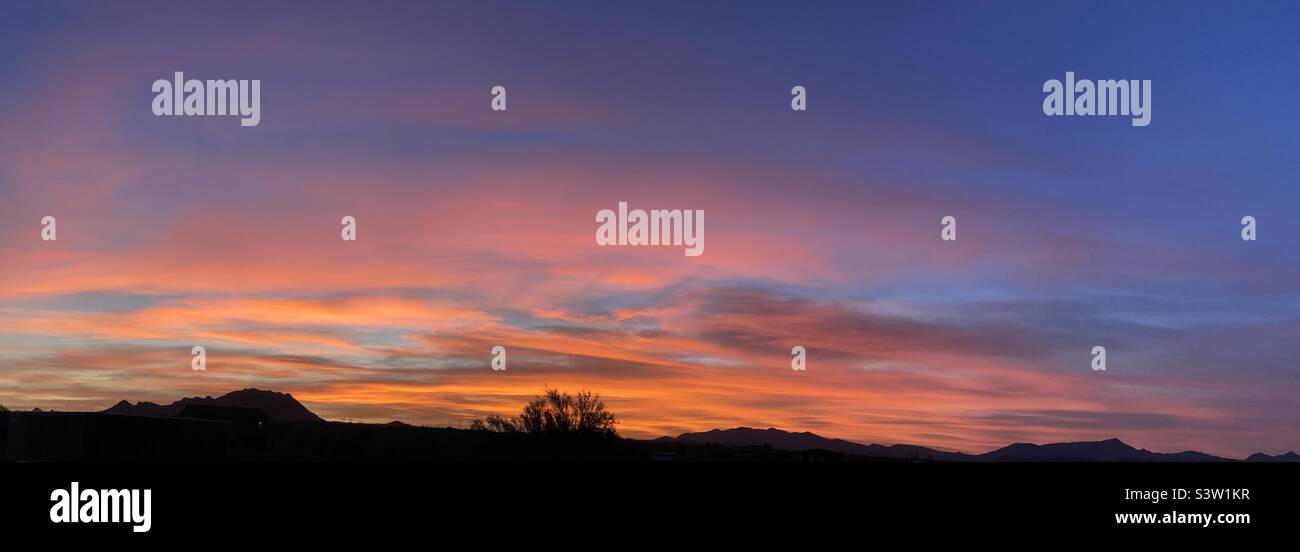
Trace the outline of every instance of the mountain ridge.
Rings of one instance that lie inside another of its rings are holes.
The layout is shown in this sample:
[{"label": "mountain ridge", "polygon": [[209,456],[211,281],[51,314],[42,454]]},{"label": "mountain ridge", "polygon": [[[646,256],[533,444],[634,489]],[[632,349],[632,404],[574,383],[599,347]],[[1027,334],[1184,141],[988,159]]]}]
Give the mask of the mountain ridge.
[{"label": "mountain ridge", "polygon": [[698,444],[717,444],[727,446],[768,446],[774,449],[794,451],[821,449],[851,455],[928,460],[959,461],[1096,461],[1198,462],[1231,461],[1266,462],[1300,462],[1300,456],[1293,452],[1272,456],[1261,452],[1253,454],[1243,460],[1228,458],[1191,450],[1172,453],[1162,453],[1133,447],[1116,438],[1094,441],[1052,443],[1040,445],[1032,443],[1015,443],[980,454],[946,451],[921,446],[904,444],[884,445],[858,443],[841,439],[823,437],[811,432],[792,432],[774,428],[758,429],[746,427],[683,433],[675,437],[665,436],[653,440],[663,442],[682,442]]},{"label": "mountain ridge", "polygon": [[186,397],[166,405],[145,401],[133,404],[126,400],[122,400],[102,412],[106,413],[160,417],[175,417],[189,404],[202,404],[251,408],[257,408],[263,411],[271,422],[322,421],[320,417],[305,407],[290,394],[250,388],[227,393],[216,398],[210,396],[202,397]]},{"label": "mountain ridge", "polygon": [[960,460],[970,456],[963,453],[943,451],[915,445],[900,444],[888,445],[871,444],[866,445],[845,440],[828,438],[809,432],[791,432],[774,428],[761,429],[739,427],[725,430],[715,429],[703,432],[684,433],[676,437],[660,437],[655,441],[674,441],[701,444],[712,443],[727,446],[761,446],[766,445],[779,450],[800,450],[821,449],[846,454],[890,458],[908,458],[946,460]]},{"label": "mountain ridge", "polygon": [[[1047,462],[1054,461],[1223,462],[1300,462],[1300,456],[1291,451],[1273,456],[1259,451],[1243,459],[1228,458],[1192,450],[1170,453],[1155,452],[1131,446],[1116,438],[1102,440],[1040,444],[1028,443],[1015,443],[980,454],[949,451],[911,444],[864,444],[837,438],[829,438],[807,431],[795,432],[774,428],[759,429],[746,427],[683,433],[675,437],[665,436],[649,440],[653,442],[675,442],[742,447],[764,446],[785,451],[825,450],[842,454],[866,457],[947,461],[994,461]],[[176,416],[189,404],[208,404],[262,409],[273,423],[324,420],[296,400],[291,394],[250,388],[227,393],[218,397],[186,397],[165,405],[147,401],[135,403],[122,400],[102,412],[106,413],[166,417]],[[391,424],[408,425],[394,420]]]}]

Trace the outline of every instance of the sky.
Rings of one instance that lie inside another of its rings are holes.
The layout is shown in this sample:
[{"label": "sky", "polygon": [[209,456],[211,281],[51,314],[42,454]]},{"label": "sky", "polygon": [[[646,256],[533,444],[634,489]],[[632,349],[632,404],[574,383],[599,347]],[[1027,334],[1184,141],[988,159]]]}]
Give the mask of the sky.
[{"label": "sky", "polygon": [[[0,405],[98,411],[120,400],[164,402],[251,387],[288,392],[326,419],[458,426],[490,413],[512,413],[546,387],[598,392],[618,416],[621,435],[643,438],[736,426],[773,427],[859,441],[981,452],[1012,443],[1118,438],[1155,451],[1197,450],[1238,457],[1300,449],[1300,229],[1299,152],[1300,4],[1293,2],[638,2],[411,2],[49,3],[0,7]],[[624,201],[643,209],[698,209],[707,213],[705,254],[691,258],[675,247],[599,247],[595,214]],[[193,79],[260,79],[261,123],[243,128],[234,117],[155,117],[151,84],[178,71]],[[1127,117],[1046,117],[1042,86],[1069,71],[1082,78],[1152,80],[1152,123],[1134,128]],[[790,370],[791,347],[807,347],[807,371]],[[958,240],[939,239],[943,216],[957,217]],[[341,217],[357,218],[357,241],[340,240]],[[492,86],[508,90],[508,110],[490,110]],[[490,370],[491,348],[507,348],[508,370]],[[794,85],[807,88],[807,111],[789,109]],[[1257,218],[1258,240],[1241,240],[1242,216]],[[57,219],[57,241],[40,239],[44,216]],[[190,370],[195,345],[207,350],[207,370]],[[1107,350],[1107,371],[1091,370],[1095,345]]]}]

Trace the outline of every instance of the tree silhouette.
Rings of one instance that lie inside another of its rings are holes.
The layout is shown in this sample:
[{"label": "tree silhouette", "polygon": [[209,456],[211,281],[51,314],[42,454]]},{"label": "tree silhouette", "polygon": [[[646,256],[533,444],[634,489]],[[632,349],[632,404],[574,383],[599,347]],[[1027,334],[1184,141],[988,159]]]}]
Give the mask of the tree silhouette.
[{"label": "tree silhouette", "polygon": [[471,425],[471,429],[510,433],[518,432],[539,435],[562,434],[576,434],[615,435],[616,416],[607,409],[601,397],[586,390],[573,395],[547,388],[544,393],[525,405],[520,415],[511,418],[493,414],[482,420],[475,420]]}]

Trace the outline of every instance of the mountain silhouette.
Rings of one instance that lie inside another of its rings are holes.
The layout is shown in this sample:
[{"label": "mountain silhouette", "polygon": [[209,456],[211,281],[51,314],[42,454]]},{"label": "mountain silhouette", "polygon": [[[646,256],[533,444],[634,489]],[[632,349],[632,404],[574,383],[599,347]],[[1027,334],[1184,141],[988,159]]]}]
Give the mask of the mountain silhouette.
[{"label": "mountain silhouette", "polygon": [[216,398],[209,397],[199,397],[183,398],[166,405],[143,401],[135,404],[123,400],[103,411],[104,413],[164,417],[175,417],[187,406],[193,404],[256,408],[262,410],[272,422],[321,421],[320,417],[310,411],[289,394],[250,388],[231,392]]},{"label": "mountain silhouette", "polygon": [[1101,441],[1056,443],[1044,445],[1039,445],[1028,443],[1017,443],[980,455],[980,459],[991,460],[1034,461],[1223,461],[1228,459],[1194,451],[1187,451],[1176,453],[1158,453],[1143,449],[1137,449],[1115,438]]},{"label": "mountain silhouette", "polygon": [[794,433],[774,428],[760,429],[739,427],[725,430],[716,429],[704,432],[684,433],[676,437],[662,437],[657,440],[702,444],[715,444],[734,447],[767,446],[779,450],[797,451],[820,449],[851,455],[886,458],[907,458],[945,460],[971,460],[971,456],[958,452],[947,452],[914,445],[897,444],[888,446],[874,444],[866,445],[839,439],[826,438],[810,432]]},{"label": "mountain silhouette", "polygon": [[[739,449],[760,447],[784,453],[822,450],[864,458],[980,462],[1012,461],[1021,462],[1065,461],[1191,462],[1230,461],[1234,460],[1195,451],[1160,453],[1133,447],[1116,438],[1106,440],[1044,444],[1016,443],[982,454],[945,451],[909,444],[882,445],[861,443],[825,437],[809,432],[792,432],[774,428],[760,429],[739,426],[736,428],[683,433],[675,437],[662,437],[649,441],[627,440],[631,442],[656,443],[679,443],[683,445],[716,445]],[[160,417],[175,417],[188,405],[212,405],[261,409],[272,423],[323,421],[289,394],[257,389],[244,389],[216,397],[189,397],[165,405],[149,402],[132,403],[124,400],[101,412],[107,413]],[[1300,456],[1293,452],[1273,456],[1260,452],[1247,457],[1248,462],[1300,462]],[[396,420],[382,426],[392,430],[413,431],[425,429]]]},{"label": "mountain silhouette", "polygon": [[1275,456],[1271,456],[1262,452],[1258,452],[1249,456],[1246,460],[1250,462],[1300,462],[1300,455],[1298,455],[1294,452],[1289,452]]},{"label": "mountain silhouette", "polygon": [[[942,451],[914,445],[898,444],[887,446],[875,444],[866,445],[840,439],[829,439],[810,432],[795,433],[772,428],[763,430],[745,427],[682,434],[677,437],[662,437],[656,441],[681,442],[699,444],[715,444],[734,447],[767,446],[779,450],[797,451],[819,449],[861,456],[893,458],[929,459],[945,461],[1155,461],[1168,462],[1189,461],[1198,462],[1231,460],[1199,452],[1159,453],[1133,447],[1115,438],[1099,441],[1046,444],[1017,443],[982,454],[975,455],[958,452]],[[1251,461],[1289,461],[1285,458],[1300,459],[1294,453],[1273,457],[1261,453],[1252,456]]]}]

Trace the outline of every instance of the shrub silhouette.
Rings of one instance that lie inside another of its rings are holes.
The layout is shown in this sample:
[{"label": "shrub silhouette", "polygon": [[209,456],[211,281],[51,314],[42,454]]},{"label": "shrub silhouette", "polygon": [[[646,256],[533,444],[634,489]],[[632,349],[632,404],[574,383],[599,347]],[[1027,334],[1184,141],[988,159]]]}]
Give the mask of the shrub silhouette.
[{"label": "shrub silhouette", "polygon": [[548,388],[543,395],[525,405],[520,415],[509,417],[493,414],[482,420],[475,420],[471,425],[471,429],[508,433],[525,433],[535,435],[574,434],[601,435],[615,436],[616,415],[608,410],[601,397],[586,390],[572,395]]}]

